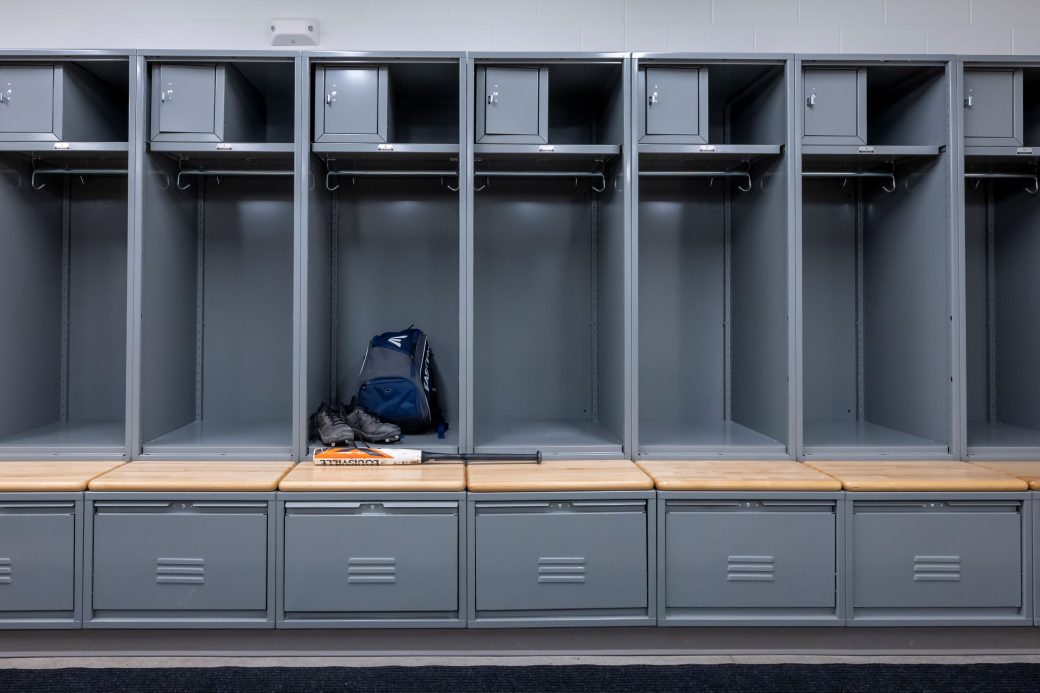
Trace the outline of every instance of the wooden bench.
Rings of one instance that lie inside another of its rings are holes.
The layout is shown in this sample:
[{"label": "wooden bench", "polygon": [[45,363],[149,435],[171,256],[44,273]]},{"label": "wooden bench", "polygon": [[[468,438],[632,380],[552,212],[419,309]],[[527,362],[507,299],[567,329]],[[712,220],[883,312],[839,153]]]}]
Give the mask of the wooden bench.
[{"label": "wooden bench", "polygon": [[472,492],[544,492],[567,491],[632,491],[653,489],[653,480],[629,460],[547,460],[540,464],[472,464],[467,467],[467,489]]},{"label": "wooden bench", "polygon": [[981,461],[977,462],[973,461],[971,464],[1023,480],[1029,484],[1031,490],[1040,492],[1040,461]]},{"label": "wooden bench", "polygon": [[279,490],[286,492],[393,492],[410,491],[433,492],[459,492],[466,490],[466,472],[463,464],[433,464],[370,466],[318,465],[311,462],[302,462],[280,481]]},{"label": "wooden bench", "polygon": [[785,491],[841,491],[841,482],[825,474],[794,461],[705,460],[701,461],[642,461],[637,464],[653,479],[657,489],[664,491],[760,491],[764,492]]},{"label": "wooden bench", "polygon": [[23,493],[50,492],[78,492],[86,490],[91,480],[122,465],[121,462],[68,461],[16,461],[14,462],[0,462],[0,492]]},{"label": "wooden bench", "polygon": [[922,461],[812,461],[805,464],[841,481],[845,491],[854,492],[1011,492],[1028,490],[1028,484],[1020,479],[972,464],[955,461]]},{"label": "wooden bench", "polygon": [[217,461],[164,461],[132,462],[92,480],[89,485],[90,491],[119,492],[269,492],[277,490],[279,481],[293,468],[293,463],[288,461],[240,461],[221,460]]}]

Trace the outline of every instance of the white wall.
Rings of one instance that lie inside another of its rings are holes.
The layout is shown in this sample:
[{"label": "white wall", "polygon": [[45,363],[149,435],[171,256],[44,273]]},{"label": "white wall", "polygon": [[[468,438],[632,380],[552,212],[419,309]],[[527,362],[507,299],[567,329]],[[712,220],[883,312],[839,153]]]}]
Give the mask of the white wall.
[{"label": "white wall", "polygon": [[273,17],[312,17],[320,20],[323,50],[517,50],[839,52],[1040,53],[1040,0],[135,0],[0,0],[0,48],[170,48],[245,49],[269,47],[267,20]]}]

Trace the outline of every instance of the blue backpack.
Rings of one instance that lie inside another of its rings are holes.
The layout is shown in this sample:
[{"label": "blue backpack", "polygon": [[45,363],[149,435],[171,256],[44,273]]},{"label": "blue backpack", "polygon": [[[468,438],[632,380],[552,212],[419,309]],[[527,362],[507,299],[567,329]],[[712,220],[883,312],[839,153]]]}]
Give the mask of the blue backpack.
[{"label": "blue backpack", "polygon": [[422,433],[437,425],[439,436],[443,436],[444,425],[437,400],[437,393],[433,370],[433,356],[425,334],[412,326],[402,331],[382,333],[372,338],[360,373],[359,404],[366,411],[383,420],[397,425],[406,433]]}]

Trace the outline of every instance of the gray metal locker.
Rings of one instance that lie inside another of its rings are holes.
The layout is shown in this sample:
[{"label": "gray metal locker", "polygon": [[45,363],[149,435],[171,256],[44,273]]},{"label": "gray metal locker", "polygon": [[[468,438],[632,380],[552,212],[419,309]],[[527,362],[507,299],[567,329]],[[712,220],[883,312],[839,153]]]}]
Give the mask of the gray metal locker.
[{"label": "gray metal locker", "polygon": [[127,119],[128,77],[126,59],[105,58],[78,62],[64,61],[44,64],[13,62],[0,63],[0,141],[85,143],[89,142],[126,143],[128,128]]},{"label": "gray metal locker", "polygon": [[267,129],[266,110],[261,93],[242,74],[233,64],[216,64],[152,63],[151,68],[151,121],[150,140],[155,141],[200,142],[248,142],[263,141]]},{"label": "gray metal locker", "polygon": [[1032,530],[1028,494],[1010,493],[911,494],[848,494],[848,574],[849,624],[859,625],[1032,625],[1031,564],[1029,557]]},{"label": "gray metal locker", "polygon": [[82,493],[6,493],[0,495],[0,629],[59,628],[81,628],[81,620],[79,587],[82,565]]},{"label": "gray metal locker", "polygon": [[545,67],[529,66],[489,66],[477,66],[476,81],[476,142],[495,143],[548,143],[549,69]]},{"label": "gray metal locker", "polygon": [[659,67],[648,67],[639,71],[639,92],[642,97],[642,105],[637,109],[639,126],[639,142],[670,143],[708,143],[709,98],[708,87],[709,71],[707,67],[689,67],[663,66]]},{"label": "gray metal locker", "polygon": [[865,68],[859,67],[843,68],[805,68],[802,76],[804,96],[804,121],[801,142],[808,144],[867,144],[867,73]]},{"label": "gray metal locker", "polygon": [[495,626],[553,626],[639,625],[654,623],[653,583],[654,551],[654,501],[651,493],[562,493],[470,494],[468,503],[470,627]]},{"label": "gray metal locker", "polygon": [[402,627],[464,627],[464,609],[460,591],[464,574],[464,495],[413,492],[391,494],[279,493],[280,574],[278,624],[283,628]]},{"label": "gray metal locker", "polygon": [[90,627],[146,628],[163,627],[273,628],[274,617],[274,494],[88,493],[86,539],[89,543],[87,567],[85,623]]},{"label": "gray metal locker", "polygon": [[1023,145],[1023,71],[1019,69],[973,69],[964,70],[964,107],[963,111],[964,145],[969,146],[1012,146],[1019,147]]},{"label": "gray metal locker", "polygon": [[389,127],[391,102],[388,80],[389,68],[384,65],[327,66],[318,68],[315,73],[314,102],[314,142],[338,141],[369,142],[383,142],[392,141]]},{"label": "gray metal locker", "polygon": [[659,492],[659,623],[669,625],[838,625],[844,624],[843,585],[844,506],[840,493],[769,494]]}]

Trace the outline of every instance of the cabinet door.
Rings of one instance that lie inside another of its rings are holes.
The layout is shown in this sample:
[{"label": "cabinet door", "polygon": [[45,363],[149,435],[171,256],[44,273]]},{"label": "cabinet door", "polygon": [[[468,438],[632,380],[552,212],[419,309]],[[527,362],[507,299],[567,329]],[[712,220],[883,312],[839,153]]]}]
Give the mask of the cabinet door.
[{"label": "cabinet door", "polygon": [[704,143],[708,142],[708,115],[707,70],[702,68],[648,68],[644,71],[643,82],[644,99],[642,111],[644,123],[641,140],[645,142]]},{"label": "cabinet door", "polygon": [[478,106],[477,140],[482,141],[528,143],[547,142],[547,88],[548,72],[546,68],[532,67],[487,67],[481,69],[478,81],[478,98],[482,99]]},{"label": "cabinet door", "polygon": [[329,67],[322,69],[316,80],[315,127],[315,141],[371,141],[384,142],[387,138],[388,75],[386,66],[366,66],[362,67]]},{"label": "cabinet door", "polygon": [[803,73],[804,116],[803,141],[808,144],[867,144],[866,119],[866,71],[862,68],[806,68]]},{"label": "cabinet door", "polygon": [[1017,69],[966,70],[964,76],[964,128],[965,144],[980,146],[1023,146],[1023,72]]},{"label": "cabinet door", "polygon": [[57,139],[54,135],[55,81],[58,77],[53,66],[33,66],[9,65],[0,67],[0,139],[26,139],[25,135],[36,134],[49,135],[48,139]]},{"label": "cabinet door", "polygon": [[20,612],[72,611],[74,607],[75,573],[75,521],[73,505],[69,502],[67,511],[53,510],[28,510],[24,512],[0,513],[0,620],[5,612]]},{"label": "cabinet door", "polygon": [[207,140],[220,135],[216,124],[223,119],[217,117],[217,67],[212,65],[171,65],[163,64],[153,74],[153,135],[180,133],[207,136]]}]

